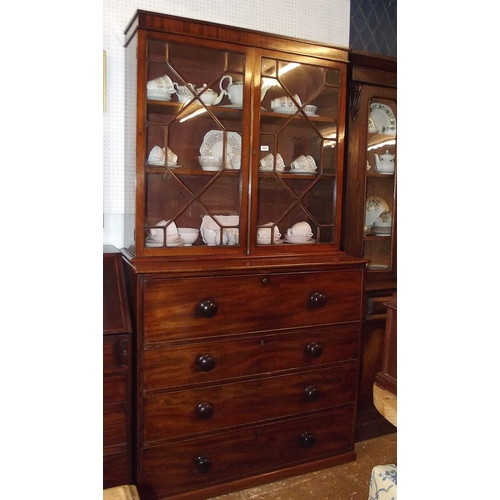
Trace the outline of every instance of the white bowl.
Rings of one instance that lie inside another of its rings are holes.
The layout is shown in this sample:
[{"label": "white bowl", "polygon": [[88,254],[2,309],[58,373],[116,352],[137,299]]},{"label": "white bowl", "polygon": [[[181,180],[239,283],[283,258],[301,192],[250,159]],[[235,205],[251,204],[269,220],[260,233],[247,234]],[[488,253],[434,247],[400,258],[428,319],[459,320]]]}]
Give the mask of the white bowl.
[{"label": "white bowl", "polygon": [[198,158],[201,168],[206,171],[219,171],[222,167],[222,157],[216,156],[199,156]]},{"label": "white bowl", "polygon": [[199,233],[199,229],[195,228],[187,228],[181,227],[177,229],[180,236],[184,241],[185,246],[190,246],[197,240]]},{"label": "white bowl", "polygon": [[309,115],[315,115],[317,110],[317,106],[311,105],[307,105],[303,107],[305,113]]}]

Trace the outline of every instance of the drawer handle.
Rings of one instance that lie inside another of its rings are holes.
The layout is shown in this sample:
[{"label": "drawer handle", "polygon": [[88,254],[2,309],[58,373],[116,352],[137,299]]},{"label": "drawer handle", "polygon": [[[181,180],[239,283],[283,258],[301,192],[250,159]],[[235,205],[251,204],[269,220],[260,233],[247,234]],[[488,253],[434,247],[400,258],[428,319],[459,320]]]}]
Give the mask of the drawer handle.
[{"label": "drawer handle", "polygon": [[304,390],[304,394],[307,401],[318,401],[320,394],[320,393],[319,389],[312,385],[310,386],[309,386]]},{"label": "drawer handle", "polygon": [[323,352],[323,348],[320,343],[319,345],[317,342],[309,342],[306,346],[305,350],[306,354],[314,358],[317,358],[321,356]]},{"label": "drawer handle", "polygon": [[305,448],[311,448],[315,446],[316,442],[316,438],[314,434],[309,432],[304,432],[299,438],[300,445]]},{"label": "drawer handle", "polygon": [[312,293],[309,299],[309,305],[312,307],[317,308],[324,307],[326,304],[327,300],[326,295],[320,292],[315,292],[313,293]]},{"label": "drawer handle", "polygon": [[212,463],[208,456],[202,455],[199,456],[195,458],[196,473],[205,473],[209,472],[212,467]]},{"label": "drawer handle", "polygon": [[214,317],[217,312],[217,306],[215,303],[208,299],[205,300],[203,300],[198,304],[197,309],[197,313],[201,316],[208,318]]},{"label": "drawer handle", "polygon": [[210,355],[206,354],[202,355],[199,355],[196,360],[196,365],[201,371],[205,372],[209,372],[214,369],[215,365],[215,360]]},{"label": "drawer handle", "polygon": [[195,412],[198,417],[199,418],[203,420],[207,420],[211,418],[214,412],[213,406],[208,402],[202,402],[197,405]]}]

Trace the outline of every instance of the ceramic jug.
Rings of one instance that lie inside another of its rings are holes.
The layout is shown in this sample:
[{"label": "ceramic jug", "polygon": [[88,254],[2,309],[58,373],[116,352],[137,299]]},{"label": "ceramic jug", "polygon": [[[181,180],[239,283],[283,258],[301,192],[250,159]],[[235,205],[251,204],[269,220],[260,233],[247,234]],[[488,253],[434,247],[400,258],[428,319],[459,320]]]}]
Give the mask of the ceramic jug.
[{"label": "ceramic jug", "polygon": [[374,153],[375,163],[375,168],[376,172],[384,174],[390,174],[394,173],[394,159],[395,155],[389,153],[389,150],[386,150],[385,154],[379,155]]},{"label": "ceramic jug", "polygon": [[[243,102],[243,82],[239,81],[233,82],[231,75],[226,75],[221,78],[219,85],[221,92],[220,96],[225,94],[229,95],[230,102],[236,106],[241,106]],[[229,79],[229,83],[225,90],[222,85],[225,79]]]},{"label": "ceramic jug", "polygon": [[195,92],[194,88],[195,86],[193,84],[189,83],[185,86],[180,86],[178,83],[174,82],[173,85],[177,94],[179,102],[184,103],[193,98]]}]

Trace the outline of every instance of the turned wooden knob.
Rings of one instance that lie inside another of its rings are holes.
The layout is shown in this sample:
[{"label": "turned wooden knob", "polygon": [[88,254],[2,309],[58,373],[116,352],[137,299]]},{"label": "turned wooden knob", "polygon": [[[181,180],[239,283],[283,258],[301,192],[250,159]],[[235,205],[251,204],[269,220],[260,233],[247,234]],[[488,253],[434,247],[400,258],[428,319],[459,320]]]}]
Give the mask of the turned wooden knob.
[{"label": "turned wooden knob", "polygon": [[198,417],[199,418],[203,420],[207,420],[211,418],[214,412],[213,406],[208,402],[202,402],[197,405],[195,412]]},{"label": "turned wooden knob", "polygon": [[319,343],[312,341],[307,344],[305,350],[306,354],[314,358],[317,358],[321,356],[323,352],[323,348],[322,347]]},{"label": "turned wooden knob", "polygon": [[211,356],[207,354],[202,354],[204,355],[199,355],[196,360],[196,365],[200,370],[205,372],[209,372],[214,369],[215,365],[215,361]]},{"label": "turned wooden knob", "polygon": [[310,432],[304,432],[299,438],[300,445],[303,447],[308,448],[315,446],[316,442],[316,438],[314,434]]},{"label": "turned wooden knob", "polygon": [[196,473],[205,473],[209,472],[212,466],[212,463],[208,456],[202,455],[201,455],[195,458]]},{"label": "turned wooden knob", "polygon": [[313,293],[312,293],[309,299],[309,304],[311,307],[318,308],[325,306],[325,305],[327,301],[326,295],[320,292],[315,292]]},{"label": "turned wooden knob", "polygon": [[316,401],[319,399],[320,393],[319,389],[312,385],[310,386],[309,386],[304,390],[304,394],[307,401]]},{"label": "turned wooden knob", "polygon": [[201,316],[208,318],[214,317],[217,312],[217,305],[212,301],[208,299],[205,300],[203,300],[198,304],[197,309],[197,313]]}]

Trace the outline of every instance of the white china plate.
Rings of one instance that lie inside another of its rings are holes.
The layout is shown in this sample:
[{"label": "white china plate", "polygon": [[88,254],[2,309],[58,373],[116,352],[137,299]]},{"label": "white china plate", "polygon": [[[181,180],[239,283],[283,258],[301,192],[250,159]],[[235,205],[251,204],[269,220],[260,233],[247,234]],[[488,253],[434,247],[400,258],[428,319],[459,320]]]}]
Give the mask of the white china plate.
[{"label": "white china plate", "polygon": [[366,201],[366,208],[365,225],[371,227],[373,223],[379,216],[382,212],[390,210],[388,205],[386,201],[381,198],[377,196],[370,196]]},{"label": "white china plate", "polygon": [[227,105],[222,105],[219,107],[232,108],[237,109],[241,109],[242,107],[242,105],[232,104],[225,104]]},{"label": "white china plate", "polygon": [[389,135],[396,135],[396,121],[393,113],[391,108],[385,104],[379,103],[371,103],[371,109],[370,116],[374,123],[380,134]]},{"label": "white china plate", "polygon": [[[149,161],[148,160],[147,165],[156,166],[160,166],[164,167],[166,163],[162,162]],[[169,168],[180,168],[182,165],[170,162],[168,162],[166,166]]]},{"label": "white china plate", "polygon": [[301,174],[312,174],[314,175],[318,173],[314,170],[302,169],[290,169],[288,173]]},{"label": "white china plate", "polygon": [[[167,239],[166,246],[169,247],[175,247],[184,246],[184,241],[182,238],[178,237],[177,238],[171,239]],[[146,242],[145,246],[148,247],[163,247],[163,241],[159,241],[148,237],[147,239],[146,237]]]},{"label": "white china plate", "polygon": [[[204,139],[199,151],[200,151],[201,156],[218,156],[222,157],[223,151],[223,143],[224,133],[220,130],[210,130],[204,137]],[[235,154],[241,154],[241,136],[235,132],[227,132],[226,153],[230,158]]]},{"label": "white china plate", "polygon": [[313,113],[309,113],[305,111],[304,112],[307,116],[314,117],[318,117],[321,115]]}]

